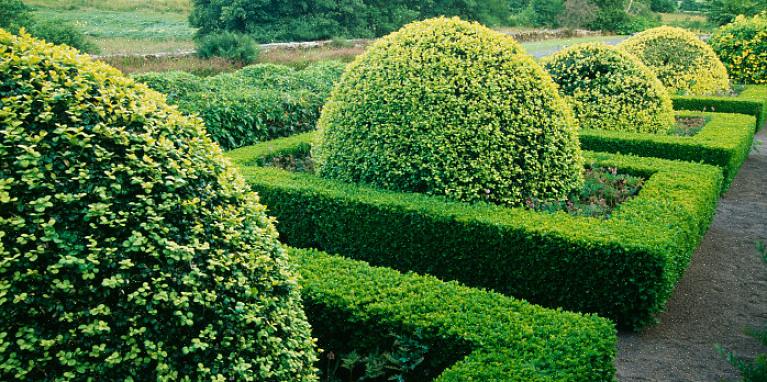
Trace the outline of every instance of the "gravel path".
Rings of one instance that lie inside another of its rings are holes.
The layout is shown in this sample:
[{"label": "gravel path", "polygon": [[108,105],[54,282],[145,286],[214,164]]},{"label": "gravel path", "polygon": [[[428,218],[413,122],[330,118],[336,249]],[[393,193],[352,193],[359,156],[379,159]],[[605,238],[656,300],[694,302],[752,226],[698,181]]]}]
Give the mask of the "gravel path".
[{"label": "gravel path", "polygon": [[737,373],[714,348],[718,343],[742,356],[753,357],[756,353],[767,351],[755,340],[743,334],[745,327],[760,327],[767,322],[767,269],[755,249],[756,240],[767,241],[767,147],[766,127],[756,136],[760,143],[741,169],[729,191],[720,201],[713,224],[693,258],[692,263],[671,298],[659,325],[639,334],[621,333],[619,337],[617,368],[620,382],[649,381],[675,382],[680,381],[729,381],[737,378]]}]

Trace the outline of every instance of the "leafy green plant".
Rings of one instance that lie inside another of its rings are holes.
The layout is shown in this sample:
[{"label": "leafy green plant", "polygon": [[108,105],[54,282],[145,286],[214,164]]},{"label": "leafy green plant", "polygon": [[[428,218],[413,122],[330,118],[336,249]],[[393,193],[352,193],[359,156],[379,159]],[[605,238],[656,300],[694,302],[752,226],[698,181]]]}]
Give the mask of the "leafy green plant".
[{"label": "leafy green plant", "polygon": [[322,379],[326,381],[339,382],[390,381],[405,382],[408,375],[416,370],[423,362],[426,355],[430,349],[428,345],[423,343],[419,338],[418,331],[415,337],[407,336],[391,333],[386,337],[394,339],[386,349],[378,348],[362,352],[355,350],[346,353],[336,352],[331,349],[326,349],[324,355],[327,360],[327,365]]},{"label": "leafy green plant", "polygon": [[257,198],[211,140],[199,118],[185,116],[166,103],[162,95],[121,75],[119,71],[69,48],[46,44],[27,35],[15,36],[0,29],[0,312],[0,380],[69,381],[157,380],[315,381],[315,349],[294,275],[272,221]]},{"label": "leafy green plant", "polygon": [[694,34],[684,29],[664,26],[647,30],[631,37],[618,45],[621,48],[637,57],[654,72],[658,78],[673,94],[690,95],[709,95],[728,91],[730,87],[729,78],[725,67],[711,48]]},{"label": "leafy green plant", "polygon": [[260,48],[251,36],[225,31],[203,36],[196,40],[197,50],[197,55],[202,58],[221,57],[234,61],[244,63],[250,63],[256,60],[260,53]]},{"label": "leafy green plant", "polygon": [[767,12],[750,18],[742,16],[737,17],[733,22],[718,29],[711,37],[709,42],[727,69],[731,78],[740,83],[767,84]]},{"label": "leafy green plant", "polygon": [[527,197],[555,201],[582,184],[582,161],[577,136],[577,122],[567,104],[559,95],[555,84],[540,66],[511,38],[482,26],[455,18],[437,18],[411,24],[371,45],[367,51],[350,64],[325,105],[317,125],[321,134],[313,155],[321,177],[355,183],[364,183],[391,190],[441,195],[461,201],[486,201],[507,205],[521,205]]},{"label": "leafy green plant", "polygon": [[616,48],[601,44],[578,44],[543,59],[542,64],[559,86],[560,92],[572,106],[581,128],[590,129],[656,133],[666,132],[674,124],[673,105],[667,91],[650,69],[634,57]]}]

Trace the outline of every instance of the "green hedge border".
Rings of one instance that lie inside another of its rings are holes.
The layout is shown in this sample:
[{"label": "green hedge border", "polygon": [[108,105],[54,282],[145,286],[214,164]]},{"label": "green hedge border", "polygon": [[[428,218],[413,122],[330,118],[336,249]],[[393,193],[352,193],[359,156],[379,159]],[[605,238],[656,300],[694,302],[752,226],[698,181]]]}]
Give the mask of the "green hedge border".
[{"label": "green hedge border", "polygon": [[741,93],[734,97],[710,96],[678,96],[672,97],[675,110],[686,110],[744,114],[756,117],[756,132],[767,124],[767,85],[745,85],[744,89]]},{"label": "green hedge border", "polygon": [[580,139],[583,149],[594,151],[638,155],[638,156],[706,163],[722,168],[724,176],[722,192],[728,189],[741,166],[747,158],[753,142],[755,117],[739,114],[705,113],[682,112],[677,114],[685,116],[704,116],[710,120],[695,136],[677,136],[597,130],[581,130]]},{"label": "green hedge border", "polygon": [[468,285],[490,288],[546,306],[599,314],[617,321],[620,327],[637,328],[654,322],[654,315],[661,311],[711,221],[722,184],[722,172],[718,167],[677,161],[586,152],[586,159],[598,166],[613,166],[630,173],[648,178],[638,196],[624,203],[606,220],[558,213],[552,214],[485,204],[466,204],[428,195],[392,192],[319,178],[313,175],[249,165],[275,154],[309,149],[313,134],[304,134],[233,151],[228,154],[241,168],[242,173],[278,221],[282,241],[293,246],[320,249],[400,270],[431,274],[444,279],[460,281]]},{"label": "green hedge border", "polygon": [[430,344],[430,361],[447,367],[435,381],[453,381],[613,381],[615,376],[616,331],[613,323],[600,317],[547,309],[495,293],[467,287],[454,282],[443,282],[434,277],[400,273],[392,269],[373,267],[366,263],[310,250],[289,248],[291,260],[298,265],[304,303],[315,333],[354,333],[353,341],[368,338],[377,338],[389,330],[400,335],[418,333],[422,341]]}]

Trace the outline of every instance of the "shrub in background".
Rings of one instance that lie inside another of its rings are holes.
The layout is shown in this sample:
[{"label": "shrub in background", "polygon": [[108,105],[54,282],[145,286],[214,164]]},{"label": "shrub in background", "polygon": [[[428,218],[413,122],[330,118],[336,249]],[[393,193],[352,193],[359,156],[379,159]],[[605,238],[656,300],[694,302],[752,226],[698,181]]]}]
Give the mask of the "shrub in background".
[{"label": "shrub in background", "polygon": [[177,104],[182,111],[199,115],[204,120],[210,136],[226,150],[314,129],[322,107],[335,82],[340,76],[346,64],[338,62],[324,62],[312,65],[300,71],[286,66],[267,64],[252,65],[235,72],[204,78],[181,72],[152,73],[137,75],[136,79],[167,95],[168,101]]},{"label": "shrub in background", "polygon": [[686,30],[679,28],[664,26],[644,31],[622,42],[619,47],[636,56],[655,73],[659,80],[673,93],[684,95],[708,95],[728,91],[730,87],[727,70],[711,48],[694,34]]},{"label": "shrub in background", "polygon": [[751,18],[741,16],[737,17],[733,23],[723,26],[713,34],[709,42],[727,69],[731,78],[738,83],[767,84],[767,12]]},{"label": "shrub in background", "polygon": [[252,37],[247,35],[223,31],[203,36],[196,40],[197,55],[202,58],[221,57],[234,61],[244,63],[249,63],[255,61],[260,53],[260,48]]},{"label": "shrub in background", "polygon": [[708,0],[706,3],[706,14],[709,20],[719,25],[723,25],[734,21],[738,15],[753,16],[763,11],[767,11],[767,2],[760,0]]},{"label": "shrub in background", "polygon": [[25,28],[27,32],[34,36],[45,40],[50,43],[57,44],[65,44],[84,52],[95,53],[99,51],[98,47],[87,39],[79,29],[72,25],[58,21],[38,20],[31,14],[31,10],[20,0],[4,0],[0,2],[0,27],[16,34],[20,28]]},{"label": "shrub in background", "polygon": [[559,95],[553,81],[513,39],[479,25],[457,19],[437,18],[411,24],[376,42],[349,66],[324,107],[318,125],[322,140],[315,153],[321,176],[352,182],[369,183],[386,189],[444,195],[463,201],[485,200],[508,205],[519,205],[526,199],[549,200],[563,198],[582,183],[582,160],[577,138],[577,123],[569,107]]},{"label": "shrub in background", "polygon": [[616,48],[598,43],[574,45],[542,60],[542,64],[559,86],[560,91],[572,106],[581,128],[635,132],[666,133],[674,124],[673,105],[666,89],[649,69],[636,58]]},{"label": "shrub in background", "polygon": [[161,95],[122,76],[116,69],[77,54],[74,50],[42,43],[27,35],[18,37],[0,30],[0,217],[0,353],[0,379],[46,381],[119,380],[159,380],[315,381],[313,343],[288,258],[262,205],[206,135],[200,119],[186,117],[165,104]]}]

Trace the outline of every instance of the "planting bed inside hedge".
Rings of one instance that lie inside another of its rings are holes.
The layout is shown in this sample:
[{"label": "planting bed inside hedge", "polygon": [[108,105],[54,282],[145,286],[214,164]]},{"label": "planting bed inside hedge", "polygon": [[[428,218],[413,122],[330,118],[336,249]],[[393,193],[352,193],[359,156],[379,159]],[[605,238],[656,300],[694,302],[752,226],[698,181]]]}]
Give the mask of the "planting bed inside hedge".
[{"label": "planting bed inside hedge", "polygon": [[482,203],[470,204],[422,194],[392,192],[320,178],[314,175],[258,166],[274,157],[310,150],[313,134],[308,133],[235,150],[228,153],[278,221],[282,240],[292,246],[317,248],[405,271],[428,273],[444,279],[457,280],[469,285],[489,288],[543,305],[599,314],[615,320],[621,327],[638,328],[654,322],[654,314],[661,311],[711,220],[722,184],[722,172],[718,167],[684,162],[601,153],[586,152],[587,163],[592,166],[615,167],[626,173],[647,179],[638,195],[619,206],[609,219],[574,216],[563,213],[536,212],[525,208],[509,208]]},{"label": "planting bed inside hedge", "polygon": [[426,351],[418,368],[404,375],[410,380],[460,381],[613,381],[615,372],[614,363],[617,342],[614,324],[600,317],[548,309],[495,293],[467,287],[454,282],[443,282],[434,277],[400,273],[392,269],[373,267],[366,263],[326,254],[315,250],[290,249],[291,259],[298,263],[305,306],[313,328],[313,335],[319,338],[321,348],[325,350],[319,365],[320,369],[333,369],[344,352],[375,347],[392,341],[391,336],[415,337]]},{"label": "planting bed inside hedge", "polygon": [[687,110],[704,111],[724,113],[734,113],[750,115],[756,117],[756,122],[755,126],[757,131],[767,124],[767,85],[744,85],[743,90],[734,96],[676,96],[672,97],[675,110]]},{"label": "planting bed inside hedge", "polygon": [[722,191],[726,191],[748,155],[753,141],[754,133],[754,116],[739,114],[678,112],[681,117],[701,116],[709,120],[698,133],[691,136],[665,135],[585,129],[580,132],[581,146],[587,150],[627,154],[710,164],[722,168],[724,177]]}]

